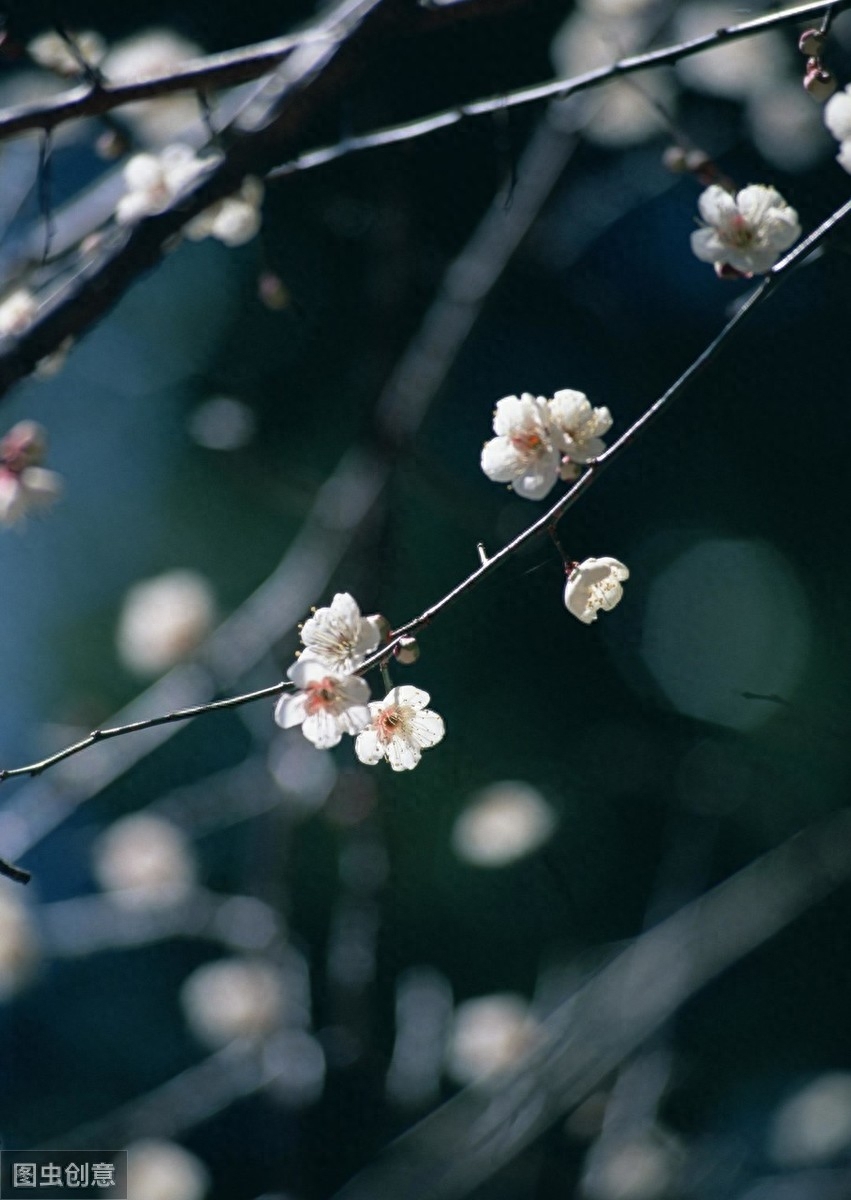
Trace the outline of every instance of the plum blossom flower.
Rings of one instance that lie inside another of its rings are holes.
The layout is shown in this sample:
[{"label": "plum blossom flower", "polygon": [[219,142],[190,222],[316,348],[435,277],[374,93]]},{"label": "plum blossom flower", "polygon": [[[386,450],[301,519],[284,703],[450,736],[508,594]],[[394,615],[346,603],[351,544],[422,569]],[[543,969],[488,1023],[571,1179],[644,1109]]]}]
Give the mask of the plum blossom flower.
[{"label": "plum blossom flower", "polygon": [[131,224],[146,216],[164,211],[179,192],[201,174],[209,161],[197,157],[191,147],[182,143],[175,143],[168,146],[158,155],[147,153],[135,155],[125,164],[123,172],[127,192],[119,200],[116,210],[116,219],[119,224]]},{"label": "plum blossom flower", "polygon": [[23,421],[16,424],[0,442],[0,523],[10,526],[22,520],[29,511],[46,508],[57,499],[62,490],[62,479],[57,473],[40,466],[46,450],[45,430],[33,421]]},{"label": "plum blossom flower", "polygon": [[527,499],[538,500],[546,496],[558,479],[560,457],[554,445],[549,425],[549,412],[545,398],[523,393],[521,397],[512,395],[499,400],[495,408],[493,428],[497,436],[485,444],[481,456],[482,471],[494,482],[509,483],[517,494]]},{"label": "plum blossom flower", "polygon": [[548,403],[551,430],[555,444],[567,455],[572,463],[581,464],[599,456],[606,448],[601,436],[611,428],[612,418],[608,407],[593,407],[584,393],[569,389],[556,391]]},{"label": "plum blossom flower", "polygon": [[369,707],[372,723],[356,738],[355,749],[358,758],[367,765],[374,765],[385,757],[394,771],[413,769],[419,763],[423,749],[432,747],[441,741],[445,732],[444,722],[438,714],[426,708],[430,698],[427,693],[410,685],[392,688],[383,701],[372,702]]},{"label": "plum blossom flower", "polygon": [[173,1142],[157,1139],[144,1139],[131,1143],[128,1147],[128,1180],[135,1200],[162,1200],[167,1197],[171,1200],[203,1200],[210,1190],[210,1175],[200,1160],[183,1147]]},{"label": "plum blossom flower", "polygon": [[[30,57],[36,64],[61,76],[72,77],[82,73],[81,61],[73,52],[65,38],[55,31],[47,31],[34,38],[27,46],[27,51]],[[106,51],[106,43],[100,35],[92,30],[68,35],[77,47],[83,61],[94,67],[101,61]]]},{"label": "plum blossom flower", "polygon": [[713,184],[703,192],[697,204],[705,225],[691,234],[691,249],[700,260],[731,268],[747,276],[769,272],[780,256],[800,237],[801,229],[796,211],[788,205],[774,188],[761,185],[749,185],[734,196],[718,185]]},{"label": "plum blossom flower", "polygon": [[11,292],[0,304],[0,334],[17,336],[25,332],[38,314],[38,302],[29,290],[22,288]]},{"label": "plum blossom flower", "polygon": [[213,629],[216,615],[216,603],[210,584],[203,576],[191,570],[177,569],[137,583],[128,590],[121,610],[116,637],[117,651],[120,659],[131,671],[142,676],[157,676],[193,653]]},{"label": "plum blossom flower", "polygon": [[200,240],[211,235],[231,247],[240,246],[253,239],[259,231],[262,222],[261,207],[265,188],[260,179],[251,176],[246,178],[238,192],[219,201],[204,211],[186,225],[185,232],[191,240]]},{"label": "plum blossom flower", "polygon": [[588,625],[596,620],[599,610],[609,611],[619,603],[623,594],[622,584],[629,576],[629,569],[618,560],[610,557],[590,558],[574,565],[568,576],[564,597],[565,604],[569,612]]},{"label": "plum blossom flower", "polygon": [[829,132],[841,143],[837,160],[844,169],[851,174],[851,84],[844,91],[836,93],[827,103],[824,110],[824,119]]},{"label": "plum blossom flower", "polygon": [[352,673],[378,645],[382,635],[381,618],[377,616],[363,617],[357,603],[349,593],[336,593],[330,606],[319,608],[301,629],[301,639],[306,648],[300,661],[315,660],[323,664],[327,670],[344,675]]},{"label": "plum blossom flower", "polygon": [[369,687],[361,677],[354,675],[340,675],[332,673],[327,664],[305,654],[289,668],[287,674],[299,690],[295,694],[282,696],[276,705],[275,720],[284,729],[300,724],[305,737],[319,749],[327,749],[339,743],[343,733],[354,735],[365,729],[370,720]]},{"label": "plum blossom flower", "polygon": [[[203,54],[200,46],[165,27],[153,27],[118,42],[111,46],[101,65],[104,74],[111,83],[131,83],[171,73],[189,60]],[[191,93],[176,93],[170,95],[131,103],[122,107],[122,117],[129,121],[143,142],[162,145],[184,134],[190,126],[201,126],[197,101]]]}]

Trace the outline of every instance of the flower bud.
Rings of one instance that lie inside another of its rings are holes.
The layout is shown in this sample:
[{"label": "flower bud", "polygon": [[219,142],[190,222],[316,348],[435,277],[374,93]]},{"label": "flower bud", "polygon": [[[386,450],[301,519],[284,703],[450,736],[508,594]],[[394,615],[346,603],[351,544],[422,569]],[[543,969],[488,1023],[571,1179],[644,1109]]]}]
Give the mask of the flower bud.
[{"label": "flower bud", "polygon": [[263,271],[258,279],[258,296],[265,307],[273,311],[281,311],[289,307],[291,300],[289,292],[278,275],[270,271]]},{"label": "flower bud", "polygon": [[824,68],[814,58],[808,61],[807,71],[804,77],[803,84],[806,91],[818,102],[826,101],[835,92],[837,85],[836,77],[828,70]]},{"label": "flower bud", "polygon": [[410,665],[416,662],[420,656],[420,649],[415,637],[403,637],[398,644],[394,652],[396,658],[401,665]]},{"label": "flower bud", "polygon": [[826,37],[824,33],[816,29],[808,29],[800,35],[798,46],[801,53],[809,57],[817,57],[821,55],[824,49],[826,42]]},{"label": "flower bud", "polygon": [[674,174],[686,173],[689,169],[688,164],[688,155],[685,149],[679,145],[674,144],[667,147],[664,152],[662,158],[663,167]]},{"label": "flower bud", "polygon": [[116,160],[126,153],[130,148],[128,138],[118,129],[110,128],[103,131],[97,139],[95,146],[95,151],[98,157],[105,161],[112,161]]}]

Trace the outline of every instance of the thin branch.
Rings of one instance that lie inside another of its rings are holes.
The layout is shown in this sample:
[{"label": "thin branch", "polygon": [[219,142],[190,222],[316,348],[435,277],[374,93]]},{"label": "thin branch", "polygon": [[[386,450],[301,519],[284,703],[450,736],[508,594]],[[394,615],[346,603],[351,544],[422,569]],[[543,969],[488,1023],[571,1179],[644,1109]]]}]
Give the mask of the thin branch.
[{"label": "thin branch", "polygon": [[[851,214],[850,200],[825,221],[794,250],[778,263],[708,346],[679,377],[621,436],[605,453],[591,463],[575,485],[543,515],[441,598],[412,620],[392,631],[388,641],[364,661],[356,673],[363,674],[387,662],[402,638],[417,633],[535,538],[552,532],[558,521],[595,482],[605,468],[613,462],[653,424],[712,362],[737,328],[793,271],[815,249]],[[46,758],[21,767],[0,770],[0,783],[17,776],[33,776],[101,741],[161,725],[165,725],[279,696],[292,687],[290,683],[281,682],[262,689],[126,724],[92,731],[88,736]]]},{"label": "thin branch", "polygon": [[[110,83],[99,76],[97,84],[87,83],[40,102],[12,107],[0,111],[0,141],[33,129],[52,129],[71,120],[100,116],[133,102],[165,97],[184,91],[214,91],[257,80],[276,68],[297,48],[323,42],[329,36],[325,24],[239,49],[187,61],[180,67],[130,83]],[[388,31],[413,36],[438,30],[460,21],[500,15],[526,4],[529,0],[460,0],[451,4],[411,6]],[[824,5],[809,6],[817,10]]]},{"label": "thin branch", "polygon": [[634,73],[676,63],[682,59],[717,47],[721,44],[760,34],[770,29],[804,20],[822,12],[831,16],[848,7],[851,0],[821,0],[817,3],[806,4],[768,14],[674,45],[625,57],[612,64],[569,78],[517,89],[446,109],[433,114],[345,139],[339,143],[315,149],[272,170],[266,177],[272,180],[329,163],[353,153],[408,141],[454,126],[466,120],[545,100],[563,100],[581,92]]}]

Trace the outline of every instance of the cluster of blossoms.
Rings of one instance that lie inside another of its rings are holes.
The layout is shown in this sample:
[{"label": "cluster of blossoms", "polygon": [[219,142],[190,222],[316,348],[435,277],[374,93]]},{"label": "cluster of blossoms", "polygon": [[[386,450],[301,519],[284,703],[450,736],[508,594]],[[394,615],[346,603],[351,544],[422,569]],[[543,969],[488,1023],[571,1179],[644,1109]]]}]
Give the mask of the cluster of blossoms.
[{"label": "cluster of blossoms", "polygon": [[41,466],[46,450],[46,436],[42,427],[33,421],[23,421],[16,424],[0,441],[0,523],[11,526],[22,520],[29,511],[47,507],[57,499],[62,490],[62,480],[58,474]]},{"label": "cluster of blossoms", "polygon": [[612,420],[608,407],[593,407],[584,393],[567,389],[555,392],[553,398],[536,397],[529,393],[505,397],[496,404],[493,426],[496,437],[485,443],[481,457],[482,470],[493,482],[508,483],[518,495],[531,500],[541,500],[548,494],[559,478],[568,480],[576,477],[579,466],[599,456],[606,447],[601,436],[611,428]]},{"label": "cluster of blossoms", "polygon": [[[164,211],[180,193],[201,176],[215,161],[214,157],[198,157],[188,145],[176,143],[168,146],[159,154],[144,153],[133,156],[124,167],[124,179],[127,190],[116,207],[116,219],[119,224],[131,224],[146,216]],[[187,223],[183,231],[192,241],[212,236],[229,246],[237,246],[247,243],[257,234],[261,225],[261,208],[264,192],[262,181],[254,177],[247,177],[237,192],[217,202]]]},{"label": "cluster of blossoms", "polygon": [[713,184],[704,191],[697,202],[703,226],[691,234],[691,249],[700,260],[714,264],[720,277],[748,277],[769,272],[781,256],[800,237],[801,231],[797,213],[774,188],[758,184],[747,186],[734,195],[718,184]]},{"label": "cluster of blossoms", "polygon": [[386,622],[379,616],[363,617],[355,600],[347,593],[337,593],[330,606],[318,609],[302,628],[301,636],[305,649],[286,673],[298,690],[293,694],[282,696],[275,709],[275,721],[286,729],[300,724],[304,736],[321,750],[339,744],[344,733],[356,737],[355,750],[359,760],[372,766],[385,757],[394,771],[413,769],[420,761],[422,750],[440,743],[445,731],[442,717],[427,708],[429,695],[412,686],[392,687],[383,701],[370,701],[370,687],[357,672],[371,653],[377,649],[385,634]]}]

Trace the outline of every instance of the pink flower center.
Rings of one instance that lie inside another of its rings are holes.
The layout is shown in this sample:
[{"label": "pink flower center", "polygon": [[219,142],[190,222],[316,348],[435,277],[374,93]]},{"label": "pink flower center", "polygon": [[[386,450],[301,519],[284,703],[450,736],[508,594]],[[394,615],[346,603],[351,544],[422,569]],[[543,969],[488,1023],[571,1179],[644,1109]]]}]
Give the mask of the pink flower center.
[{"label": "pink flower center", "polygon": [[308,715],[313,715],[320,711],[325,710],[333,706],[337,698],[335,687],[335,681],[330,677],[326,677],[320,680],[308,683],[305,688],[306,697],[305,707]]},{"label": "pink flower center", "polygon": [[543,442],[540,436],[535,433],[513,434],[510,439],[512,445],[520,451],[526,453],[535,453],[543,448]]},{"label": "pink flower center", "polygon": [[725,240],[731,245],[737,247],[743,247],[748,245],[753,239],[753,231],[749,225],[747,220],[742,214],[738,213],[731,219]]},{"label": "pink flower center", "polygon": [[380,740],[384,742],[390,742],[404,721],[403,714],[398,706],[380,710],[374,721],[374,726]]}]

